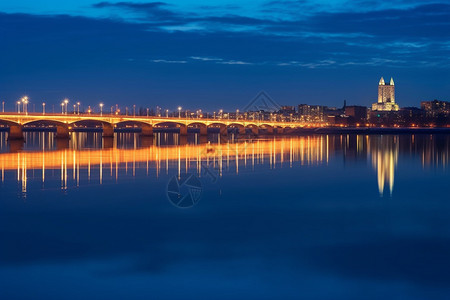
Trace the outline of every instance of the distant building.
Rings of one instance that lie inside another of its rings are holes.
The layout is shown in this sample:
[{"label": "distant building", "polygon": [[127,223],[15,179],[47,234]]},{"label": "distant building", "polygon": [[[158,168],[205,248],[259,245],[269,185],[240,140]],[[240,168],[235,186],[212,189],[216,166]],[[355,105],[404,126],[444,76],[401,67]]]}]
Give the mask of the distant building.
[{"label": "distant building", "polygon": [[428,117],[434,117],[438,115],[449,115],[450,113],[450,102],[444,101],[435,100],[431,101],[422,101],[421,104],[421,109],[425,112]]},{"label": "distant building", "polygon": [[288,116],[296,114],[295,113],[295,106],[282,106],[280,110],[279,111],[280,114],[284,116]]},{"label": "distant building", "polygon": [[326,108],[325,106],[321,106],[304,104],[300,104],[299,106],[298,104],[298,117],[301,122],[321,123],[325,121],[324,111]]},{"label": "distant building", "polygon": [[378,89],[378,99],[377,103],[372,104],[372,111],[379,111],[383,112],[398,111],[399,107],[395,100],[395,87],[393,78],[391,78],[390,83],[386,84],[383,77],[380,78]]},{"label": "distant building", "polygon": [[367,119],[367,108],[363,106],[346,106],[345,109],[345,115],[349,117],[349,122],[352,123],[365,123]]}]

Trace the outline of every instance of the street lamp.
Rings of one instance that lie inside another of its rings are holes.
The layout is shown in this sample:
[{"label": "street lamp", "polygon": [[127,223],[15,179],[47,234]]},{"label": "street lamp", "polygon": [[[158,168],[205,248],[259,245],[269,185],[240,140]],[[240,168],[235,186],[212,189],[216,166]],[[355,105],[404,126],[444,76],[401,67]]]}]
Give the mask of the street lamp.
[{"label": "street lamp", "polygon": [[5,102],[3,100],[2,105],[2,112],[4,112],[4,108]]},{"label": "street lamp", "polygon": [[178,108],[179,116],[180,119],[181,117],[181,112],[182,108],[180,105]]},{"label": "street lamp", "polygon": [[76,114],[76,104],[73,104],[73,114]]},{"label": "street lamp", "polygon": [[133,116],[137,115],[136,114],[136,110],[135,112],[136,105],[133,105]]},{"label": "street lamp", "polygon": [[[24,111],[27,115],[27,110],[28,98],[29,97],[25,96],[21,99],[21,101],[23,104],[23,113]],[[20,106],[20,103],[19,104]]]},{"label": "street lamp", "polygon": [[20,103],[22,102],[18,101],[17,102],[18,113],[20,113]]},{"label": "street lamp", "polygon": [[100,115],[102,116],[103,105],[105,104],[101,103],[99,104],[100,108]]},{"label": "street lamp", "polygon": [[61,104],[61,110],[62,108],[61,113],[64,114],[64,107],[65,105],[63,101]]},{"label": "street lamp", "polygon": [[27,106],[29,102],[28,101],[28,97],[25,97],[24,99],[25,109],[25,113],[28,114],[28,107]]},{"label": "street lamp", "polygon": [[65,114],[67,114],[67,106],[69,101],[66,97],[66,99],[64,99],[65,109]]},{"label": "street lamp", "polygon": [[45,115],[45,105],[46,105],[44,101],[42,104],[43,109],[42,112],[43,110],[43,115]]},{"label": "street lamp", "polygon": [[77,114],[81,113],[80,112],[80,102],[77,102]]},{"label": "street lamp", "polygon": [[168,119],[168,115],[169,111],[170,110],[166,109],[166,116]]}]

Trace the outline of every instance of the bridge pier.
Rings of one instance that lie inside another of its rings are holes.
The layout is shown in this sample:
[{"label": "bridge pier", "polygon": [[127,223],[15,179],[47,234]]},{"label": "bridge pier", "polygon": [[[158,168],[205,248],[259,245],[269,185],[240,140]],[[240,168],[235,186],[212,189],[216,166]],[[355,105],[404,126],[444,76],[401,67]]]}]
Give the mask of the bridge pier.
[{"label": "bridge pier", "polygon": [[57,151],[58,150],[62,150],[70,148],[69,147],[69,139],[67,138],[57,138],[55,142]]},{"label": "bridge pier", "polygon": [[259,128],[255,126],[249,126],[249,127],[251,130],[252,134],[256,136],[259,135]]},{"label": "bridge pier", "polygon": [[282,127],[278,127],[277,129],[276,127],[276,133],[279,134],[283,134],[284,132],[283,128]]},{"label": "bridge pier", "polygon": [[153,144],[153,138],[150,136],[140,135],[140,146],[143,147],[148,148],[146,147],[151,147]]},{"label": "bridge pier", "polygon": [[8,137],[9,151],[10,153],[14,153],[18,152],[22,150],[24,145],[24,139],[9,139]]},{"label": "bridge pier", "polygon": [[140,136],[146,136],[148,137],[153,136],[153,127],[151,126],[143,126],[142,128],[141,126],[141,131]]},{"label": "bridge pier", "polygon": [[113,125],[104,123],[102,125],[103,132],[102,133],[102,137],[114,137],[114,129]]},{"label": "bridge pier", "polygon": [[69,139],[70,137],[69,130],[68,126],[61,125],[57,125],[56,128],[57,129],[56,132],[55,138],[62,139]]},{"label": "bridge pier", "polygon": [[187,136],[187,126],[184,125],[180,125],[180,133],[179,131],[180,136]]},{"label": "bridge pier", "polygon": [[274,128],[270,126],[265,127],[263,128],[267,131],[265,133],[268,135],[273,135],[274,133]]},{"label": "bridge pier", "polygon": [[207,126],[206,125],[204,126],[200,126],[200,136],[207,136],[208,132],[207,130]]},{"label": "bridge pier", "polygon": [[220,135],[224,136],[228,135],[228,127],[224,125],[225,126],[220,126]]},{"label": "bridge pier", "polygon": [[238,134],[241,135],[245,135],[246,133],[246,128],[243,126],[239,126],[238,129]]},{"label": "bridge pier", "polygon": [[22,131],[23,127],[22,125],[11,125],[9,128],[8,140],[22,140],[24,139],[23,130]]},{"label": "bridge pier", "polygon": [[104,137],[102,140],[102,148],[104,149],[108,149],[113,148],[114,144],[114,138],[112,137]]}]

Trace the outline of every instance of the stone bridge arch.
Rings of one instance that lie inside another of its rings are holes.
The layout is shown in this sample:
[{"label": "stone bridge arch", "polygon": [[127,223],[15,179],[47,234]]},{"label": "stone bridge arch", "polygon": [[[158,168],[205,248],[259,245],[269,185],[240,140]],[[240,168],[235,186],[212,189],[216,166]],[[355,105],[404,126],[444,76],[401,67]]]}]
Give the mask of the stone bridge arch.
[{"label": "stone bridge arch", "polygon": [[259,128],[265,131],[265,133],[270,135],[273,134],[274,134],[274,127],[272,125],[266,124],[261,124]]},{"label": "stone bridge arch", "polygon": [[124,121],[122,121],[115,124],[116,126],[127,125],[131,125],[136,126],[141,129],[140,135],[143,136],[153,136],[153,125],[149,123],[140,121],[129,120],[131,121],[126,120]]},{"label": "stone bridge arch", "polygon": [[34,120],[28,121],[23,123],[23,126],[38,125],[51,125],[55,127],[56,131],[55,138],[62,139],[69,139],[70,137],[70,132],[69,123],[63,122],[58,120],[46,119],[44,120]]},{"label": "stone bridge arch", "polygon": [[179,134],[182,136],[186,136],[187,134],[187,130],[188,126],[186,124],[179,122],[167,121],[163,121],[165,122],[159,122],[152,125],[155,126],[160,126],[167,125],[169,129],[170,128],[179,128]]},{"label": "stone bridge arch", "polygon": [[219,128],[219,131],[220,135],[227,135],[228,133],[228,128],[226,124],[217,122],[215,122],[208,125],[208,128]]},{"label": "stone bridge arch", "polygon": [[245,135],[246,133],[246,127],[244,125],[237,123],[232,123],[228,125],[230,126],[228,127],[233,128],[237,128],[238,130],[238,134],[241,135]]},{"label": "stone bridge arch", "polygon": [[188,127],[197,128],[199,128],[199,132],[201,136],[206,136],[208,133],[208,127],[205,123],[197,122],[193,122],[189,124],[188,123]]},{"label": "stone bridge arch", "polygon": [[251,130],[252,134],[256,136],[257,135],[259,135],[259,127],[257,125],[253,124],[249,124],[245,127]]},{"label": "stone bridge arch", "polygon": [[102,120],[94,119],[83,119],[85,120],[80,120],[72,122],[71,125],[74,126],[79,126],[83,125],[90,126],[95,126],[100,125],[102,128],[102,136],[105,137],[113,137],[114,135],[114,125],[108,122]]}]

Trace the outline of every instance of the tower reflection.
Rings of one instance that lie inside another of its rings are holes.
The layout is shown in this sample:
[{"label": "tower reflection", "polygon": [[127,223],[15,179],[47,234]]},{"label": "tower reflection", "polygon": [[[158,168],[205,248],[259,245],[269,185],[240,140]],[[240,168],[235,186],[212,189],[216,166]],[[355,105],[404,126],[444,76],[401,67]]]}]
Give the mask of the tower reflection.
[{"label": "tower reflection", "polygon": [[377,173],[378,187],[380,195],[381,197],[384,194],[385,184],[389,184],[389,191],[391,196],[392,196],[394,185],[395,168],[396,168],[398,161],[399,146],[398,141],[398,136],[376,136],[369,140],[370,142],[368,146],[369,148],[373,168],[376,169]]}]

